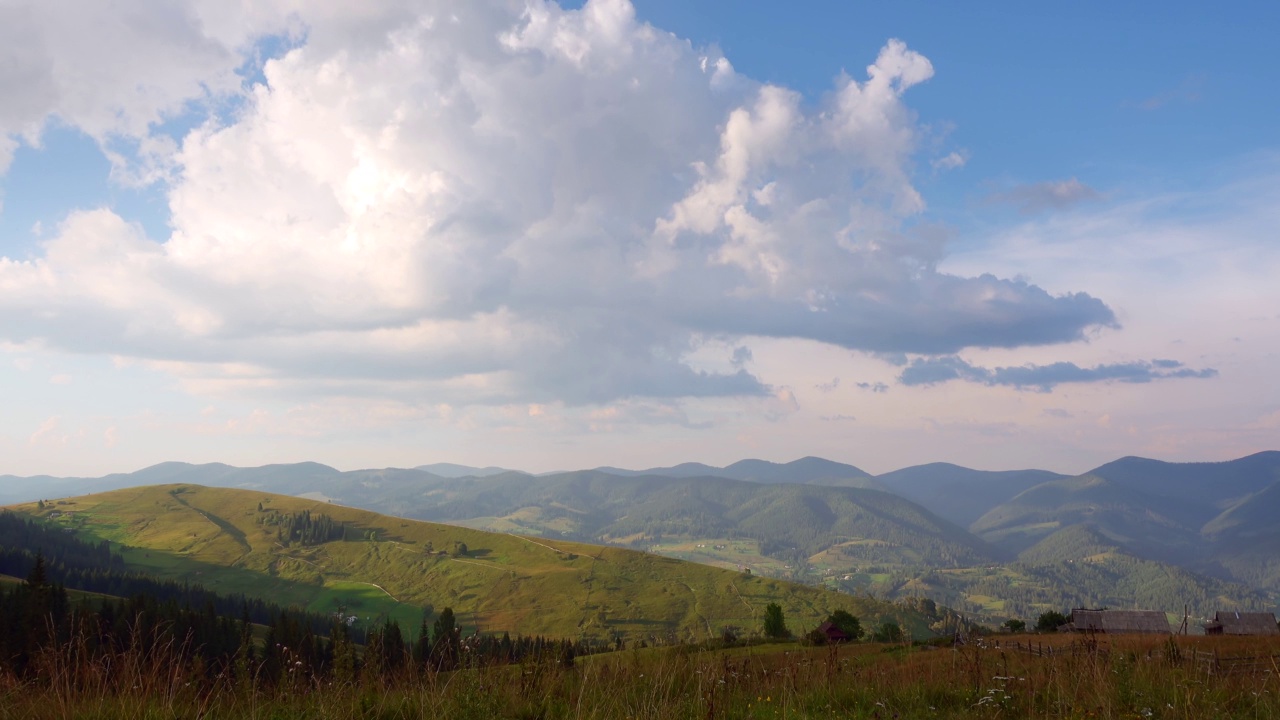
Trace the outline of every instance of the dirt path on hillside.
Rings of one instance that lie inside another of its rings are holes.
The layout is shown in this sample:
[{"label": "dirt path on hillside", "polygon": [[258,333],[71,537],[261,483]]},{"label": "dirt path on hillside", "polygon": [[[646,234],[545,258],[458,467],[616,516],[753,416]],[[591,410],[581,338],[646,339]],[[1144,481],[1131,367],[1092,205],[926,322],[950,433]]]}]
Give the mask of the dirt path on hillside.
[{"label": "dirt path on hillside", "polygon": [[736,583],[731,582],[731,586],[739,600],[744,604],[751,613],[755,613],[754,609],[749,602],[745,600],[736,586]]},{"label": "dirt path on hillside", "polygon": [[518,576],[515,571],[508,568],[501,567],[473,561],[463,560],[455,558],[448,558],[453,562],[463,563],[490,569],[500,572],[509,573],[514,576]]},{"label": "dirt path on hillside", "polygon": [[705,624],[709,638],[714,638],[715,636],[708,619],[702,614],[700,600],[696,592],[691,585],[686,582],[680,581],[680,584],[686,587],[694,598],[694,615]]},{"label": "dirt path on hillside", "polygon": [[527,536],[519,535],[507,532],[507,535],[524,540],[531,543],[548,549],[560,554],[570,554],[565,551],[553,547],[541,542],[536,541]]},{"label": "dirt path on hillside", "polygon": [[360,581],[346,581],[355,584],[368,585],[378,589],[384,593],[395,602],[400,603],[401,601],[394,597],[391,593],[381,586],[375,583]]},{"label": "dirt path on hillside", "polygon": [[243,532],[227,521],[217,516],[190,505],[179,493],[171,492],[170,494],[178,503],[200,515],[213,524],[221,531],[225,533],[239,545],[244,553],[237,562],[252,553],[252,548]]}]

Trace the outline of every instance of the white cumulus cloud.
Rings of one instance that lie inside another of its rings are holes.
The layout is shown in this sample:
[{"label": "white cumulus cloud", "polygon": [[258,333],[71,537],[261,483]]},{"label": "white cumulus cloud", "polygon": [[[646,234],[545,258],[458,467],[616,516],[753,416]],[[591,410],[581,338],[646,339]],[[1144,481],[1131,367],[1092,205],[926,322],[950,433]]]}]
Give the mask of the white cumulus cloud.
[{"label": "white cumulus cloud", "polygon": [[[142,19],[114,19],[92,50],[131,57],[92,68],[90,51],[34,33],[40,51],[76,67],[33,59],[0,80],[17,91],[24,109],[0,117],[0,137],[27,132],[54,116],[92,133],[147,136],[151,125],[195,98],[238,92],[240,68],[263,32],[294,27],[292,49],[268,62],[229,120],[209,119],[173,146],[141,143],[137,179],[167,181],[173,233],[152,239],[107,208],[72,213],[33,260],[0,259],[0,326],[9,340],[43,342],[47,347],[146,359],[206,381],[327,393],[368,392],[372,384],[447,402],[604,403],[621,398],[755,395],[789,412],[797,407],[791,391],[771,388],[739,361],[722,370],[697,369],[687,359],[704,340],[757,336],[803,338],[868,352],[943,354],[969,348],[1068,342],[1116,321],[1109,307],[1082,292],[1055,296],[1025,281],[938,272],[944,243],[923,241],[911,224],[926,208],[910,177],[920,132],[903,96],[934,73],[930,62],[898,40],[889,40],[862,77],[844,77],[812,108],[790,89],[743,78],[722,55],[638,21],[626,0],[592,0],[578,11],[532,0],[526,3],[188,4]],[[23,27],[46,28],[35,9],[21,11]]]},{"label": "white cumulus cloud", "polygon": [[69,0],[41,0],[37,2],[0,2],[0,127],[0,174],[5,170],[19,139],[37,145],[46,126],[55,121],[72,126],[103,142],[110,140],[142,141],[152,137],[153,126],[183,113],[187,105],[235,94],[243,81],[236,73],[255,38],[288,27],[289,9],[282,4],[226,2],[211,0],[175,3],[162,0],[124,0],[108,3],[86,3]]}]

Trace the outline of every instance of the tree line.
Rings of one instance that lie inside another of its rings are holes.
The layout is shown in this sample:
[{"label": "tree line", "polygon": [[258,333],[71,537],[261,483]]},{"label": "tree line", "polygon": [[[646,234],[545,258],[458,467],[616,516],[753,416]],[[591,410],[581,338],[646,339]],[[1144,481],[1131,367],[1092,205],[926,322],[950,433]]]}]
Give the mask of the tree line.
[{"label": "tree line", "polygon": [[271,510],[266,511],[260,502],[258,506],[259,513],[266,513],[259,522],[277,527],[277,540],[286,547],[293,545],[312,546],[327,542],[347,539],[347,525],[323,513],[312,514],[310,509],[286,514]]},{"label": "tree line", "polygon": [[78,682],[92,675],[96,669],[151,662],[199,681],[270,688],[290,683],[390,681],[422,674],[535,660],[557,666],[572,666],[577,656],[610,649],[602,643],[525,636],[464,634],[450,607],[431,620],[431,611],[425,612],[416,640],[407,640],[397,622],[390,620],[360,635],[341,611],[328,617],[324,633],[314,631],[314,614],[271,606],[267,624],[253,623],[246,603],[237,618],[219,613],[213,600],[197,607],[174,598],[163,600],[142,593],[130,598],[72,599],[64,585],[51,581],[43,556],[37,553],[25,580],[0,594],[0,677],[12,677],[25,682]]},{"label": "tree line", "polygon": [[[88,543],[61,529],[4,510],[0,515],[0,575],[22,578],[33,569],[39,556],[42,575],[49,585],[124,598],[143,597],[158,604],[170,603],[197,608],[211,607],[215,615],[234,617],[246,616],[251,623],[269,625],[285,611],[276,604],[237,593],[224,594],[209,590],[198,584],[163,580],[127,571],[123,557],[111,549],[107,541]],[[307,624],[315,634],[328,632],[330,618],[324,614],[298,611],[298,620]]]}]

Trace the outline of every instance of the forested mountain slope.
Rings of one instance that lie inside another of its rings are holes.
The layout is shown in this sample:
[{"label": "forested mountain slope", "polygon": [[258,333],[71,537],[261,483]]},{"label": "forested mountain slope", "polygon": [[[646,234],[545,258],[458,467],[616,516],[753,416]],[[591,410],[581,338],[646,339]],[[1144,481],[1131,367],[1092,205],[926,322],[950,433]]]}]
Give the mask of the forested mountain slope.
[{"label": "forested mountain slope", "polygon": [[881,487],[914,501],[961,527],[968,527],[985,513],[1021,492],[1041,483],[1065,477],[1058,474],[1042,470],[982,471],[947,463],[933,463],[910,467],[876,476],[875,480]]},{"label": "forested mountain slope", "polygon": [[777,463],[755,459],[742,460],[721,468],[698,463],[686,463],[669,467],[652,468],[643,470],[629,470],[612,467],[601,467],[596,470],[609,474],[626,477],[638,477],[643,476],[684,478],[705,477],[716,477],[770,484],[815,484],[835,486],[878,487],[868,473],[854,466],[815,457],[807,457],[786,463]]},{"label": "forested mountain slope", "polygon": [[1188,569],[1272,591],[1280,590],[1280,532],[1275,519],[1280,511],[1280,452],[1265,452],[1223,463],[1170,463],[1131,457],[1108,463],[1082,476],[1052,480],[1030,488],[991,509],[970,526],[975,533],[1007,551],[1020,551],[1065,528],[1087,527],[1133,557],[1164,561]]}]

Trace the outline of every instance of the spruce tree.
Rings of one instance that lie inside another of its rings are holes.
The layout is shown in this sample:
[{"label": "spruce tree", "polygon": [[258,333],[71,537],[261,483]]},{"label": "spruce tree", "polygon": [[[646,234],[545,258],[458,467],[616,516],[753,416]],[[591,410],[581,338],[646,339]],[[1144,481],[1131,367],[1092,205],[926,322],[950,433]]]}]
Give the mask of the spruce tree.
[{"label": "spruce tree", "polygon": [[446,607],[442,611],[434,624],[432,649],[433,663],[437,670],[451,670],[456,668],[460,647],[457,625],[452,608]]},{"label": "spruce tree", "polygon": [[431,612],[430,610],[424,610],[417,639],[414,646],[414,658],[420,670],[424,669],[431,654],[431,640],[428,622]]},{"label": "spruce tree", "polygon": [[766,607],[764,617],[763,626],[764,636],[771,638],[788,638],[790,634],[786,627],[783,611],[780,605],[776,603],[769,603]]}]

